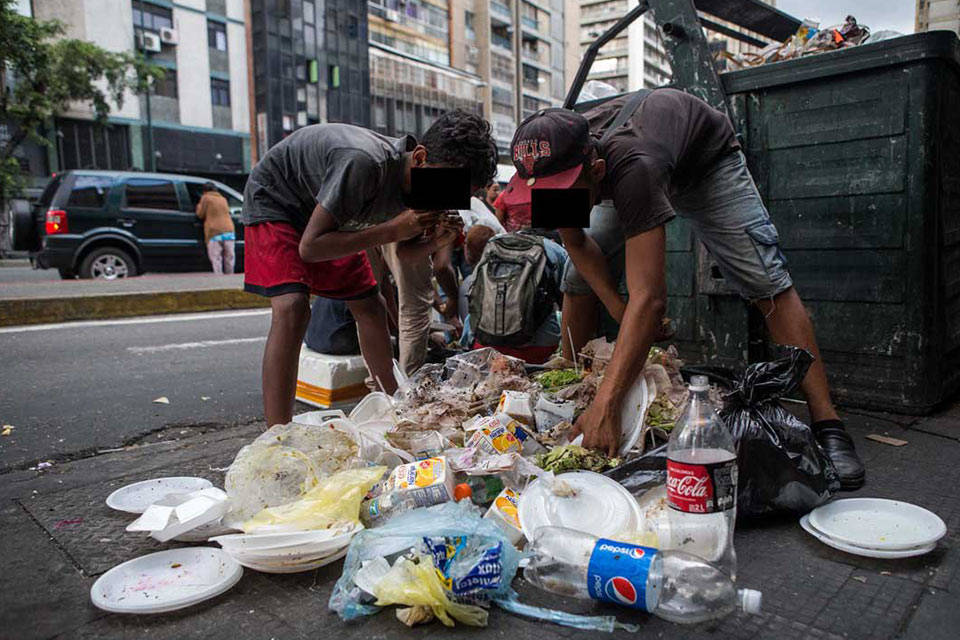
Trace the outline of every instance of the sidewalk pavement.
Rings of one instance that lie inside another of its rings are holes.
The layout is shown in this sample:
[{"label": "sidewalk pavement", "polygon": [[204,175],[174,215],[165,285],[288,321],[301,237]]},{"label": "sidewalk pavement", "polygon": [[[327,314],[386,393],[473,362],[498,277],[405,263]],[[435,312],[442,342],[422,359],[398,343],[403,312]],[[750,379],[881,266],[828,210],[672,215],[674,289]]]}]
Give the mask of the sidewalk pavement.
[{"label": "sidewalk pavement", "polygon": [[21,282],[0,284],[0,326],[7,326],[162,314],[262,307],[269,306],[269,300],[243,291],[243,274],[220,276],[210,273],[148,275],[111,281],[95,280],[65,280],[45,282]]},{"label": "sidewalk pavement", "polygon": [[[407,630],[389,610],[355,624],[345,624],[327,610],[328,597],[343,563],[301,574],[269,575],[247,570],[236,587],[211,601],[178,612],[149,616],[123,616],[100,611],[89,603],[89,590],[96,577],[123,561],[172,546],[123,531],[133,517],[107,509],[103,501],[111,491],[130,482],[167,475],[200,475],[222,487],[223,472],[240,447],[260,432],[262,425],[250,424],[185,439],[153,442],[58,465],[44,472],[26,471],[7,474],[0,486],[0,527],[4,534],[0,618],[2,636],[14,638],[185,638],[334,638],[338,639],[455,637],[529,639],[549,637],[596,638],[605,636],[536,622],[493,610],[488,629],[442,628],[436,623]],[[713,626],[679,627],[650,616],[540,593],[519,579],[514,583],[524,601],[580,613],[607,614],[642,625],[639,635],[617,632],[613,637],[727,638],[908,639],[956,639],[960,621],[960,467],[960,408],[960,403],[932,417],[917,419],[879,414],[845,415],[867,467],[867,486],[858,492],[841,496],[887,497],[913,502],[937,512],[948,525],[948,534],[933,552],[918,558],[894,561],[871,560],[834,551],[803,532],[793,517],[737,529],[738,583],[763,592],[763,613],[758,616],[734,615]],[[906,446],[894,447],[864,439],[867,434],[887,435],[909,441]]]}]

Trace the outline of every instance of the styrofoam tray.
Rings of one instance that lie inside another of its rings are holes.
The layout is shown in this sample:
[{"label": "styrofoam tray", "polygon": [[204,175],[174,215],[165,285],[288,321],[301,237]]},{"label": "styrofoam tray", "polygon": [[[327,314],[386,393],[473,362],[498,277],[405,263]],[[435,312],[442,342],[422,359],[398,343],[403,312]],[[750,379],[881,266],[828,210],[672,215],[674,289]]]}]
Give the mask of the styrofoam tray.
[{"label": "styrofoam tray", "polygon": [[211,542],[216,542],[229,551],[252,552],[261,553],[274,550],[290,551],[308,545],[312,548],[322,545],[332,548],[338,548],[349,541],[358,532],[363,529],[362,524],[351,527],[343,527],[330,529],[293,532],[254,534],[232,534],[210,538]]},{"label": "styrofoam tray", "polygon": [[866,548],[848,544],[834,539],[813,527],[809,520],[809,514],[801,517],[800,524],[805,531],[827,545],[841,551],[859,556],[882,559],[897,559],[913,557],[925,554],[931,551],[936,547],[936,543],[910,549],[900,550],[885,550]]},{"label": "styrofoam tray", "polygon": [[239,580],[243,572],[240,564],[220,549],[209,547],[185,547],[146,555],[123,563],[111,569],[97,580],[91,588],[91,599],[94,605],[104,610],[119,613],[149,614],[166,612],[184,608],[224,593]]},{"label": "styrofoam tray", "polygon": [[113,509],[131,513],[141,514],[151,505],[170,494],[184,494],[212,487],[212,483],[206,479],[193,477],[165,477],[148,480],[127,485],[116,490],[107,497],[106,504]]},{"label": "styrofoam tray", "polygon": [[647,383],[643,375],[638,375],[637,380],[627,393],[621,408],[621,439],[619,453],[622,457],[635,445],[641,434],[646,413],[652,401],[648,391]]},{"label": "styrofoam tray", "polygon": [[285,565],[277,565],[263,564],[254,562],[238,561],[242,565],[253,570],[264,573],[285,574],[302,572],[316,569],[332,563],[343,558],[347,552],[347,548],[345,548],[335,554],[310,562]]},{"label": "styrofoam tray", "polygon": [[809,515],[809,522],[818,531],[839,542],[858,547],[885,550],[902,550],[926,546],[935,543],[946,534],[946,525],[939,516],[919,506],[900,501],[876,498],[852,498],[833,501],[815,509]]},{"label": "styrofoam tray", "polygon": [[519,519],[525,536],[529,541],[537,529],[543,526],[559,526],[586,532],[599,537],[615,537],[622,533],[635,531],[641,519],[640,508],[635,499],[622,485],[603,475],[588,471],[574,471],[555,476],[570,485],[576,492],[575,496],[563,497],[554,495],[547,481],[537,478],[521,494],[518,506]]}]

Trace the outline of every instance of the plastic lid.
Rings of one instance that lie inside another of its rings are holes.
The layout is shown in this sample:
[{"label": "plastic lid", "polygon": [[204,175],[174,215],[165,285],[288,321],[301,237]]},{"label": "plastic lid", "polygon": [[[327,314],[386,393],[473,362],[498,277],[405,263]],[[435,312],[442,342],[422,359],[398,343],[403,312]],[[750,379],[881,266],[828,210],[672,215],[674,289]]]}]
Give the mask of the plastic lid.
[{"label": "plastic lid", "polygon": [[690,391],[704,391],[708,390],[709,386],[709,380],[707,376],[700,375],[696,375],[691,377],[690,382]]},{"label": "plastic lid", "polygon": [[755,615],[759,614],[761,610],[762,594],[760,591],[748,589],[742,589],[738,591],[741,607],[744,612]]},{"label": "plastic lid", "polygon": [[466,483],[459,483],[454,488],[454,499],[458,502],[462,500],[472,498],[473,492],[471,487]]}]

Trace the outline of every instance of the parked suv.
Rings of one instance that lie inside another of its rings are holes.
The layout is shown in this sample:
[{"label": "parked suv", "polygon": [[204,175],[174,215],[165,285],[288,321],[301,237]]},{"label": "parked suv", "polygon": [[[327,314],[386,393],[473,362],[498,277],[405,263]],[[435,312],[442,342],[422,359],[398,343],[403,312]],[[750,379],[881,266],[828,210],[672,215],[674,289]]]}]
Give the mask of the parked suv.
[{"label": "parked suv", "polygon": [[201,221],[195,216],[195,207],[200,198],[204,182],[213,182],[228,201],[236,229],[236,271],[242,271],[244,250],[243,231],[240,219],[242,196],[226,185],[200,177],[153,173],[76,170],[54,175],[30,214],[30,220],[14,220],[15,242],[21,250],[30,250],[31,259],[41,268],[57,268],[62,278],[92,278],[111,279],[134,276],[149,271],[210,271]]}]

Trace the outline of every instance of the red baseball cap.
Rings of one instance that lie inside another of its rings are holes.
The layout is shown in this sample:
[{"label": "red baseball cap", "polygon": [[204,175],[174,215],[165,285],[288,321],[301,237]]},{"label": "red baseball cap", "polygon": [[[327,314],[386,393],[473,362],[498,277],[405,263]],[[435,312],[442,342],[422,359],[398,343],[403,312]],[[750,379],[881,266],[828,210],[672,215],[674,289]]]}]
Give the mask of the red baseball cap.
[{"label": "red baseball cap", "polygon": [[571,110],[560,108],[548,108],[536,112],[524,120],[517,129],[511,144],[513,162],[517,171],[498,199],[502,201],[505,209],[527,205],[531,202],[531,190],[535,188],[566,189],[577,181],[584,163],[590,158],[593,145],[591,140],[588,121],[581,115]]}]

